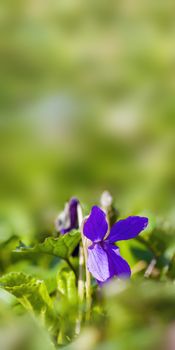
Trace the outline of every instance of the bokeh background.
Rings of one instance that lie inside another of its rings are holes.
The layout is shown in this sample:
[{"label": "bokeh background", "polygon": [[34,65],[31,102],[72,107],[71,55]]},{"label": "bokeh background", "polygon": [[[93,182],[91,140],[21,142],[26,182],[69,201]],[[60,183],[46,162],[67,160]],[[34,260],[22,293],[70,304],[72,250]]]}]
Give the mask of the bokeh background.
[{"label": "bokeh background", "polygon": [[[149,350],[153,349],[174,350],[175,339],[174,300],[175,256],[173,257],[175,246],[175,134],[175,0],[87,0],[0,0],[0,276],[12,271],[29,274],[45,282],[48,292],[53,298],[56,312],[62,312],[62,328],[67,332],[75,313],[75,305],[60,294],[58,279],[62,276],[60,261],[48,256],[37,256],[27,259],[13,252],[21,239],[27,245],[31,245],[53,234],[55,218],[70,196],[78,196],[83,206],[84,212],[88,213],[91,205],[98,203],[102,192],[108,189],[112,194],[121,217],[143,213],[150,218],[147,246],[140,250],[139,242],[127,243],[121,252],[130,264],[137,267],[133,280],[124,293],[120,293],[120,285],[113,283],[106,292],[105,307],[108,312],[108,328],[101,301],[94,301],[94,328],[86,329],[70,349]],[[22,311],[12,286],[12,294],[0,289],[0,350],[53,350],[53,344],[46,329],[29,313]],[[149,245],[158,252],[158,261],[150,282],[143,277],[144,271],[152,258]],[[61,340],[58,335],[55,343],[63,344],[71,339]],[[37,295],[32,288],[36,308],[38,308]]]},{"label": "bokeh background", "polygon": [[52,230],[54,217],[70,196],[77,195],[83,203],[93,204],[97,202],[102,191],[107,189],[111,191],[122,214],[133,214],[146,210],[173,220],[175,208],[174,202],[175,188],[174,166],[175,142],[174,131],[175,117],[175,1],[127,0],[119,1],[91,0],[87,1],[73,0],[1,0],[0,7],[0,189],[0,236],[2,240],[12,233],[28,235],[44,230]]}]

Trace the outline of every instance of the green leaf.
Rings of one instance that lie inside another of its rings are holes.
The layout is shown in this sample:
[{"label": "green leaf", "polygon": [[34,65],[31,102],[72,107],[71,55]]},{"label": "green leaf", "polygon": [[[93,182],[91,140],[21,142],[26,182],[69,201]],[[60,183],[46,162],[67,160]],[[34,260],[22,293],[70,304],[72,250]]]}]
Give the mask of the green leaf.
[{"label": "green leaf", "polygon": [[72,339],[72,337],[74,337],[75,326],[77,318],[78,312],[78,298],[76,284],[76,280],[75,275],[72,271],[67,268],[64,268],[58,272],[57,277],[57,283],[58,297],[59,295],[58,301],[56,305],[59,315],[61,315],[60,320],[60,331],[58,337],[58,343],[60,344],[64,343],[66,344],[68,340],[68,339]]},{"label": "green leaf", "polygon": [[69,271],[65,269],[58,273],[57,278],[57,288],[59,292],[63,295],[72,303],[76,303],[77,299],[76,282],[75,273],[74,275],[73,271]]},{"label": "green leaf", "polygon": [[50,237],[46,238],[44,242],[36,244],[34,247],[27,247],[23,244],[15,250],[15,252],[28,254],[32,253],[41,254],[47,254],[62,258],[63,259],[67,259],[72,253],[78,244],[80,240],[81,236],[79,232],[75,230],[76,231],[73,231],[68,234],[62,235],[57,238]]},{"label": "green leaf", "polygon": [[30,313],[23,315],[17,311],[16,298],[9,293],[0,288],[0,324],[1,328],[0,337],[1,350],[13,350],[41,350],[55,350],[55,347],[53,343],[52,339],[49,334],[45,328],[41,326],[41,322],[37,320]]},{"label": "green leaf", "polygon": [[45,284],[43,280],[36,279],[36,278],[21,272],[12,272],[6,275],[5,275],[0,278],[0,287],[4,289],[16,297],[19,301],[26,309],[35,313],[39,315],[44,322],[48,324],[50,330],[52,330],[55,325],[56,321],[56,317],[53,309],[53,305],[52,300],[49,295]]}]

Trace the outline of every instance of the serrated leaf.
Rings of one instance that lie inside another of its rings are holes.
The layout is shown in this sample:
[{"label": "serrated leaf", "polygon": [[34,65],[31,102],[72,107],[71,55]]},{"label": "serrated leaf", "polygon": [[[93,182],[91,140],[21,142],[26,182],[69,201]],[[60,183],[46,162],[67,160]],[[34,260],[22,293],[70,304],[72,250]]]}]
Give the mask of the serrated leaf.
[{"label": "serrated leaf", "polygon": [[45,284],[43,280],[40,280],[21,272],[12,272],[6,275],[5,275],[0,278],[0,287],[4,289],[16,297],[20,302],[26,309],[35,313],[39,315],[44,322],[46,321],[51,331],[52,330],[56,321],[56,317],[54,313],[52,301],[49,295]]},{"label": "serrated leaf", "polygon": [[72,253],[78,244],[80,240],[81,236],[79,232],[77,231],[73,231],[68,234],[62,235],[57,238],[50,237],[46,238],[44,242],[36,244],[34,247],[26,247],[24,244],[15,250],[15,252],[30,254],[31,253],[43,254],[47,254],[62,258],[63,259],[67,259]]}]

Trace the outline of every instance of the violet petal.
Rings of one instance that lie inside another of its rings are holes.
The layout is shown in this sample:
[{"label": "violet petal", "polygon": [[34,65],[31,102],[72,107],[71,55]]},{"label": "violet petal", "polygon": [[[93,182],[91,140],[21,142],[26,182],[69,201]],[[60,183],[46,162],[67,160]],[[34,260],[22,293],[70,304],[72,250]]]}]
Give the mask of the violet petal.
[{"label": "violet petal", "polygon": [[131,274],[131,270],[129,265],[126,260],[121,257],[120,252],[118,247],[113,244],[105,243],[104,248],[107,253],[108,257],[109,267],[110,272],[110,276],[116,276],[119,278],[126,279],[124,278],[129,278]]},{"label": "violet petal", "polygon": [[107,252],[105,251],[100,243],[96,243],[98,244],[94,244],[88,248],[88,263],[87,265],[89,270],[93,276],[95,278],[100,282],[104,282],[110,278],[111,277],[113,277],[110,274],[109,264]]},{"label": "violet petal", "polygon": [[148,218],[144,217],[136,216],[131,216],[123,220],[120,220],[113,225],[110,232],[109,236],[107,237],[107,241],[111,242],[112,243],[122,240],[127,240],[133,238],[134,238],[143,230],[147,227],[148,223]]},{"label": "violet petal", "polygon": [[108,224],[106,220],[106,216],[105,214],[99,207],[95,206],[93,206],[90,215],[86,221],[83,228],[83,232],[85,236],[93,242],[98,242],[102,241],[107,232],[108,228]]}]

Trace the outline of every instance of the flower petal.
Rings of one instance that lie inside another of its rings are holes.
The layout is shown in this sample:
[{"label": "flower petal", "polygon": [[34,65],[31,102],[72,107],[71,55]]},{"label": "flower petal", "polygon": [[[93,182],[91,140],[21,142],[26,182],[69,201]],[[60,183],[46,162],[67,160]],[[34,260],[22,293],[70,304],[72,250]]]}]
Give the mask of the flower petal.
[{"label": "flower petal", "polygon": [[67,202],[64,209],[65,210],[61,212],[56,219],[55,223],[55,227],[57,231],[63,234],[67,233],[70,229],[71,222],[70,220],[69,209],[69,205]]},{"label": "flower petal", "polygon": [[120,254],[119,248],[113,244],[106,243],[105,245],[105,249],[107,253],[108,257],[109,267],[110,272],[110,276],[116,276],[120,278],[129,278],[131,274],[131,270],[129,265],[126,260],[123,259]]},{"label": "flower petal", "polygon": [[148,218],[144,217],[135,216],[131,216],[123,220],[120,220],[113,225],[110,232],[109,236],[107,237],[107,241],[111,242],[115,243],[114,242],[122,240],[127,240],[135,237],[143,230],[147,227],[148,223]]},{"label": "flower petal", "polygon": [[130,277],[131,273],[131,272],[130,268],[128,264],[120,255],[119,248],[112,244],[108,243],[96,243],[98,244],[94,244],[88,248],[88,268],[91,273],[97,281],[99,285],[101,285],[105,282],[106,282],[110,279],[115,276],[121,278],[126,278]]},{"label": "flower petal", "polygon": [[69,207],[70,219],[71,223],[70,227],[71,229],[78,228],[78,217],[77,208],[79,204],[79,201],[75,198],[74,197],[72,198],[71,199],[69,203]]},{"label": "flower petal", "polygon": [[74,198],[71,198],[69,202],[65,204],[65,206],[64,211],[59,214],[55,222],[55,224],[56,230],[63,234],[64,234],[74,229],[78,228],[78,219],[77,208],[79,204],[79,203],[78,199]]},{"label": "flower petal", "polygon": [[84,224],[83,231],[84,235],[93,242],[98,242],[102,241],[104,237],[107,232],[108,228],[108,224],[106,220],[106,216],[105,214],[99,207],[95,206],[93,207],[92,208],[91,213],[90,215]]},{"label": "flower petal", "polygon": [[96,243],[98,244],[94,244],[88,248],[88,261],[87,265],[89,270],[93,276],[95,278],[100,282],[104,282],[110,278],[111,277],[110,274],[109,264],[107,252],[105,251],[100,243]]}]

